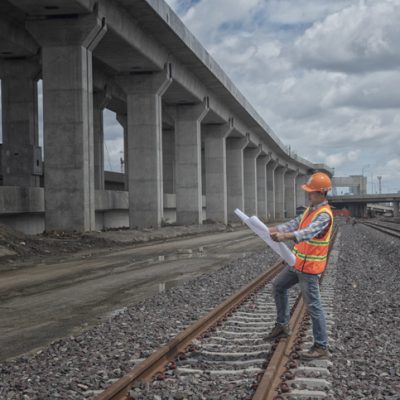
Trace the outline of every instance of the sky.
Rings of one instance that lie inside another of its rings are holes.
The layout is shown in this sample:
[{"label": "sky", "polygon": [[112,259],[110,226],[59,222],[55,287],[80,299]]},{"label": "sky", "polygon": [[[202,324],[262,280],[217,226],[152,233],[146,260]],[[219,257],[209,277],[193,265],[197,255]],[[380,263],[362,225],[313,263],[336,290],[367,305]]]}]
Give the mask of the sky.
[{"label": "sky", "polygon": [[[317,163],[325,163],[335,168],[335,176],[359,175],[363,172],[369,179],[368,189],[377,191],[377,176],[382,176],[383,192],[396,192],[400,190],[400,34],[400,0],[166,0],[172,8],[233,81],[281,140],[300,156]],[[123,145],[122,129],[112,112],[104,112],[105,135],[105,169],[119,171]],[[40,106],[40,121],[43,114]],[[38,90],[41,97],[41,83]]]}]

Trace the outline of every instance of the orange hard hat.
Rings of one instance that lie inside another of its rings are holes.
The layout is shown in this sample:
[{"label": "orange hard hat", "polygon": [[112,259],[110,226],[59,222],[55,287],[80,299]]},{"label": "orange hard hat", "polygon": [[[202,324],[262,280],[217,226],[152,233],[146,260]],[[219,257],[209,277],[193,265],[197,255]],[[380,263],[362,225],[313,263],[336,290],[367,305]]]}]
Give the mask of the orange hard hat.
[{"label": "orange hard hat", "polygon": [[332,189],[332,185],[330,177],[326,174],[321,172],[318,172],[313,174],[305,185],[302,185],[302,189],[306,191],[307,192],[327,192],[331,190]]}]

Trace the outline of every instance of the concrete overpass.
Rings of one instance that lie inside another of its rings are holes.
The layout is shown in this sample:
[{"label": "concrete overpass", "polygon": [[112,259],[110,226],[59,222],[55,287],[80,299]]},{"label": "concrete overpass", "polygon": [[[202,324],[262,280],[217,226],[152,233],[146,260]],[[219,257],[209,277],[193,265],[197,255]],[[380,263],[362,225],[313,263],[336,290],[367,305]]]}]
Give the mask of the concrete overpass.
[{"label": "concrete overpass", "polygon": [[398,218],[399,214],[400,193],[396,193],[392,194],[368,194],[352,196],[329,196],[329,202],[336,207],[341,208],[345,207],[349,209],[352,213],[352,215],[359,217],[364,217],[367,213],[367,208],[368,204],[381,203],[393,203],[393,215]]},{"label": "concrete overpass", "polygon": [[333,195],[337,195],[337,188],[342,187],[346,187],[350,188],[352,194],[357,195],[362,195],[367,193],[367,177],[360,175],[352,175],[354,176],[342,177],[333,177],[332,182]]},{"label": "concrete overpass", "polygon": [[[294,216],[296,206],[305,204],[305,197],[300,188],[312,171],[321,170],[333,175],[333,170],[324,165],[314,164],[298,156],[293,156],[218,65],[163,0],[54,0],[50,3],[44,0],[3,0],[0,4],[0,77],[2,81],[3,142],[1,152],[3,185],[0,189],[0,220],[30,233],[46,230],[86,231],[115,226],[158,227],[166,217],[180,224],[200,224],[205,218],[226,223],[234,218],[233,210],[237,207],[271,220]],[[127,173],[122,176],[115,175],[116,184],[108,191],[105,186],[103,145],[104,139],[102,110],[106,108],[114,111],[124,130],[124,150]],[[38,143],[37,79],[43,79],[44,143],[44,161]]]}]

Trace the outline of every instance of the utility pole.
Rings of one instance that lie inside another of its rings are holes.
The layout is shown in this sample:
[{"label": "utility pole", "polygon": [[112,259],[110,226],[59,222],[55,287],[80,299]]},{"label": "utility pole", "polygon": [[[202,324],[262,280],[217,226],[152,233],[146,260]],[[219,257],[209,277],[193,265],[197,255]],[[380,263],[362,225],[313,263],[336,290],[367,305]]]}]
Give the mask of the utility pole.
[{"label": "utility pole", "polygon": [[382,176],[377,176],[377,178],[379,182],[379,194],[382,194]]},{"label": "utility pole", "polygon": [[[124,173],[125,171],[125,162],[123,157],[121,155],[120,160],[120,165],[121,173]],[[124,154],[124,152],[122,151],[120,151],[120,154]]]}]

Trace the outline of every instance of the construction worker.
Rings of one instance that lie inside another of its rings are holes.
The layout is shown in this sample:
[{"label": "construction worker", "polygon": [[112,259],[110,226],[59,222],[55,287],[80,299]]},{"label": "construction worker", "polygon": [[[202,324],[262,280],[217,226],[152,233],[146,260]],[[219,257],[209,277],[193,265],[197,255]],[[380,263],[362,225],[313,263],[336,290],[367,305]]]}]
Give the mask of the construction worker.
[{"label": "construction worker", "polygon": [[293,267],[287,266],[273,281],[273,293],[277,311],[277,320],[275,326],[265,339],[269,340],[290,336],[289,323],[290,313],[288,299],[288,289],[298,283],[309,314],[312,322],[314,345],[307,351],[302,353],[301,357],[306,360],[310,360],[329,357],[325,317],[320,297],[319,284],[319,277],[326,267],[329,244],[333,227],[333,215],[327,200],[327,194],[331,188],[331,181],[328,175],[318,172],[311,176],[306,184],[302,185],[302,189],[308,192],[310,205],[302,215],[286,223],[270,228],[271,238],[276,241],[294,240],[296,243],[293,250],[296,259]]}]

